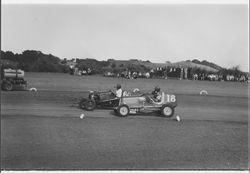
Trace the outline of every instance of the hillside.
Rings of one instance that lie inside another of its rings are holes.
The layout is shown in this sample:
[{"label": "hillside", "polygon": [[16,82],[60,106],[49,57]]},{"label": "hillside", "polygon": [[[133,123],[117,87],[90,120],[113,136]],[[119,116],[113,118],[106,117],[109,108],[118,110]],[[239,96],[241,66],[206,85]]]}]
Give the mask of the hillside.
[{"label": "hillside", "polygon": [[136,66],[143,67],[143,66],[147,68],[153,69],[159,67],[168,67],[166,66],[177,67],[194,68],[198,68],[201,70],[207,71],[210,72],[216,72],[220,69],[217,69],[207,65],[204,65],[200,63],[199,64],[188,60],[186,61],[182,61],[173,63],[169,62],[163,63],[153,63],[148,61],[134,60],[110,60],[111,64],[115,64],[115,67],[124,67],[126,68],[132,66],[130,65]]},{"label": "hillside", "polygon": [[224,69],[222,67],[218,65],[211,62],[205,61],[207,60],[200,61],[196,59],[192,60],[193,63],[199,64],[211,67],[218,70]]},{"label": "hillside", "polygon": [[204,70],[210,72],[217,72],[218,70],[212,67],[205,65],[199,64],[189,61],[179,61],[181,62],[172,63],[171,65],[175,66],[190,68],[199,68],[200,70]]}]

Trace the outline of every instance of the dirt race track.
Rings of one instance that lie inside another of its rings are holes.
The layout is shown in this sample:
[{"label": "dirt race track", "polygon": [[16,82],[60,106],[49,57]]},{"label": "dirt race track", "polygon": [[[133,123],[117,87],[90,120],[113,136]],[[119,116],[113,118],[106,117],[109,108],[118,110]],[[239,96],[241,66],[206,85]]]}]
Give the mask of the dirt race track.
[{"label": "dirt race track", "polygon": [[[69,170],[104,169],[248,169],[248,85],[241,83],[225,82],[187,81],[155,79],[143,79],[131,80],[91,76],[81,77],[64,74],[28,73],[26,79],[32,87],[36,87],[38,92],[19,91],[7,92],[1,92],[1,165],[3,170],[65,169]],[[73,98],[86,97],[88,90],[106,90],[112,88],[118,81],[126,89],[140,88],[144,91],[149,91],[157,84],[161,86],[162,90],[177,94],[178,104],[175,114],[181,116],[181,122],[177,122],[174,117],[170,119],[161,117],[156,114],[134,115],[124,118],[116,116],[112,110],[97,110],[90,112],[81,110],[71,102]],[[200,97],[199,90],[206,89],[210,95]],[[86,114],[83,120],[79,118],[82,113]]]}]

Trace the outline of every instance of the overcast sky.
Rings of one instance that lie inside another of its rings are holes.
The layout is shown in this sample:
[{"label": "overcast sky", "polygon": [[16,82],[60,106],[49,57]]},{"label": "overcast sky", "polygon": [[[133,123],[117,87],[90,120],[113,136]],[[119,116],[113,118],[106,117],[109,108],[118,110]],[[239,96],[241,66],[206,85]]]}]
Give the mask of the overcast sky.
[{"label": "overcast sky", "polygon": [[52,54],[61,58],[94,58],[99,60],[114,59],[134,59],[149,60],[153,62],[164,62],[169,61],[174,62],[191,59],[207,60],[228,68],[233,66],[240,65],[241,70],[248,71],[248,4],[234,5],[218,5],[175,5],[171,4],[159,5],[88,5],[84,4],[78,5],[9,5],[2,5],[2,15],[1,38],[2,50],[6,51],[9,50],[15,53],[20,53],[25,50],[39,50],[47,54]]}]

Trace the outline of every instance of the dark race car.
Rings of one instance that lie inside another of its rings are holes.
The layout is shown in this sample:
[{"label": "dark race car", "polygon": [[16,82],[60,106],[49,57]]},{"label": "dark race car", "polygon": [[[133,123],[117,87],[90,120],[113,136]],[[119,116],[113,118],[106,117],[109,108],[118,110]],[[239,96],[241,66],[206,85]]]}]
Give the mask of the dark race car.
[{"label": "dark race car", "polygon": [[144,113],[151,112],[158,112],[162,115],[166,117],[172,117],[174,114],[175,107],[177,106],[177,100],[176,95],[170,94],[165,94],[163,91],[161,94],[161,100],[157,102],[154,98],[152,94],[142,93],[134,93],[130,94],[129,92],[124,92],[122,97],[120,98],[115,97],[115,95],[112,91],[107,92],[103,92],[91,91],[88,98],[86,99],[82,99],[79,103],[79,107],[83,109],[85,109],[89,111],[93,110],[96,108],[107,108],[112,109],[119,115],[123,117],[124,117],[130,114]]},{"label": "dark race car", "polygon": [[79,103],[79,107],[82,109],[87,109],[85,110],[91,111],[95,109],[96,108],[113,108],[118,106],[119,104],[119,97],[118,99],[112,91],[99,92],[97,91],[90,91],[89,94],[88,98],[82,98]]}]

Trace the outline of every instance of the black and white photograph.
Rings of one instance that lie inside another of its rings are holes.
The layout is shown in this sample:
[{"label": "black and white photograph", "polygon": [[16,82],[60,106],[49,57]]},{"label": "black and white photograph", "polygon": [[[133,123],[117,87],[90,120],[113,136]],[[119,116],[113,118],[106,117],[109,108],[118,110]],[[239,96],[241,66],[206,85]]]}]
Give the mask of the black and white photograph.
[{"label": "black and white photograph", "polygon": [[103,1],[69,0],[36,1],[26,0],[2,0],[1,7],[1,171],[122,171],[166,171],[201,170],[242,171],[249,170],[249,136],[248,132],[249,96],[249,0],[220,0],[216,1],[200,0],[170,0],[146,1],[107,0]]}]

